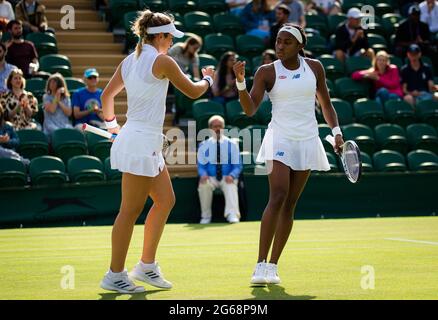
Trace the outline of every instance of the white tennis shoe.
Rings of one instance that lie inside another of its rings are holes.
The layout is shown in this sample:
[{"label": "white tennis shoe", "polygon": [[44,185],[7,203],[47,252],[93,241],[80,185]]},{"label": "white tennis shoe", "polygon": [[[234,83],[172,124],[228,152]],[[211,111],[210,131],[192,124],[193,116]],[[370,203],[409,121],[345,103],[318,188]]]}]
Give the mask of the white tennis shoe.
[{"label": "white tennis shoe", "polygon": [[200,220],[200,224],[210,224],[211,222],[211,218],[203,218]]},{"label": "white tennis shoe", "polygon": [[267,263],[263,262],[259,262],[261,263],[257,263],[253,274],[251,280],[251,284],[268,284],[266,276],[267,272]]},{"label": "white tennis shoe", "polygon": [[240,221],[237,215],[235,214],[230,213],[230,214],[227,215],[227,221],[232,224],[235,223],[239,223]]},{"label": "white tennis shoe", "polygon": [[266,266],[266,279],[268,284],[279,284],[280,282],[280,278],[278,274],[278,269],[276,264],[271,263],[267,263]]},{"label": "white tennis shoe", "polygon": [[113,273],[108,271],[101,282],[100,287],[105,290],[114,291],[125,294],[129,294],[140,293],[145,292],[145,288],[141,286],[137,286],[129,279],[128,274],[126,269],[122,272],[118,273]]},{"label": "white tennis shoe", "polygon": [[168,289],[172,289],[172,283],[165,279],[157,262],[150,264],[146,264],[139,262],[133,269],[128,276],[132,279],[144,282],[151,285],[159,288]]}]

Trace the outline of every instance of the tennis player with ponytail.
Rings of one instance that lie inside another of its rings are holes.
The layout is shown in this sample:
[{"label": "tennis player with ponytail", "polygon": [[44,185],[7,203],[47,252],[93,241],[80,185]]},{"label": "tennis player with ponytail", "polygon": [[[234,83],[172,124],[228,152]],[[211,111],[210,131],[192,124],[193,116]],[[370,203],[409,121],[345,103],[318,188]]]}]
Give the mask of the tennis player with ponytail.
[{"label": "tennis player with ponytail", "polygon": [[[256,73],[250,94],[246,89],[245,80],[245,62],[237,62],[234,67],[241,105],[248,117],[255,114],[266,90],[272,103],[272,119],[269,125],[257,158],[257,162],[267,162],[270,193],[269,200],[264,212],[261,223],[258,260],[251,280],[253,284],[279,283],[277,264],[292,229],[295,207],[309,177],[311,170],[328,171],[330,167],[322,143],[319,138],[317,121],[315,117],[315,95],[321,105],[325,120],[331,128],[335,141],[334,149],[337,153],[343,143],[342,134],[338,124],[337,114],[330,101],[323,67],[319,61],[305,58],[303,49],[306,43],[306,37],[302,27],[286,23],[279,31],[276,40],[276,52],[278,59],[273,63],[261,66]],[[272,244],[272,249],[269,263],[267,259]]]},{"label": "tennis player with ponytail", "polygon": [[[103,289],[124,293],[145,292],[144,287],[135,285],[133,280],[138,280],[160,288],[171,288],[172,284],[165,279],[155,258],[158,245],[169,214],[176,200],[169,175],[161,152],[163,141],[162,135],[167,91],[169,82],[190,98],[195,99],[204,94],[213,83],[214,70],[209,68],[202,70],[203,80],[194,83],[183,74],[175,61],[166,54],[172,43],[173,37],[182,37],[183,33],[175,28],[172,17],[163,13],[156,13],[146,10],[140,13],[133,26],[133,31],[141,40],[137,45],[136,50],[121,62],[101,96],[104,117],[108,131],[117,134],[111,149],[111,167],[122,172],[122,196],[120,209],[112,230],[112,252],[110,268],[101,283]],[[144,227],[144,241],[141,259],[129,275],[124,266],[135,222],[141,213],[149,195],[154,203],[147,216]],[[114,112],[114,97],[124,88],[126,88],[128,105],[126,123],[120,131]]]}]

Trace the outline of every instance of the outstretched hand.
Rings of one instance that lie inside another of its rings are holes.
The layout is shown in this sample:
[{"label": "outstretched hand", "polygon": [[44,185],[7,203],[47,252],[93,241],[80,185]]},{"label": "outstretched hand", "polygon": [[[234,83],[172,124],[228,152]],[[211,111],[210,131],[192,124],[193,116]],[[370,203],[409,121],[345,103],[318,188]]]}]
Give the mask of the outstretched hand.
[{"label": "outstretched hand", "polygon": [[233,70],[235,75],[238,82],[243,82],[245,79],[245,66],[246,62],[244,61],[237,61],[233,66]]}]

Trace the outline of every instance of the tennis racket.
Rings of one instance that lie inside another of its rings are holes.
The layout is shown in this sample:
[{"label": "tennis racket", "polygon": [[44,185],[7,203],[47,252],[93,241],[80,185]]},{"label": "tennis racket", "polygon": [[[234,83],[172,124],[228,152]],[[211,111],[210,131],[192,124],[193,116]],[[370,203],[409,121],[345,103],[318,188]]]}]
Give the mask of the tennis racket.
[{"label": "tennis racket", "polygon": [[[347,140],[341,146],[339,154],[338,154],[341,160],[342,166],[343,164],[344,171],[349,181],[353,183],[357,183],[361,177],[362,169],[362,163],[361,159],[360,150],[356,143],[351,140]],[[334,148],[335,144],[335,140],[333,136],[329,135],[328,134],[325,138]]]},{"label": "tennis racket", "polygon": [[[84,123],[82,127],[82,130],[88,132],[104,137],[113,141],[117,136],[117,134],[114,134],[107,131],[88,124]],[[163,143],[162,150],[164,156],[167,156],[169,150],[170,142],[168,138],[163,134],[162,135],[163,139]]]}]

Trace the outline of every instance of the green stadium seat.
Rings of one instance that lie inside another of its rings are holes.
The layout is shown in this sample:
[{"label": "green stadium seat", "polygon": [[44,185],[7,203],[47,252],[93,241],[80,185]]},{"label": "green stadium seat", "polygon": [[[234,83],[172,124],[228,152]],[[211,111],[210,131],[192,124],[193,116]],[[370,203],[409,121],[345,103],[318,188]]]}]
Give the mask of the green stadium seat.
[{"label": "green stadium seat", "polygon": [[255,56],[259,55],[264,51],[265,47],[265,45],[262,39],[258,37],[250,35],[238,35],[236,38],[236,48],[238,53],[244,56],[251,58]]},{"label": "green stadium seat", "polygon": [[106,158],[104,162],[104,166],[105,174],[107,178],[107,180],[121,180],[122,176],[122,172],[119,171],[115,169],[111,169],[110,158],[109,156],[108,158]]},{"label": "green stadium seat", "polygon": [[418,149],[413,151],[409,152],[407,156],[408,163],[410,170],[415,171],[438,171],[438,156],[434,153],[430,151]]},{"label": "green stadium seat", "polygon": [[239,101],[238,100],[234,100],[227,103],[226,102],[225,108],[225,112],[227,120],[227,123],[231,124],[231,125],[239,127],[241,129],[253,124],[255,124],[256,120],[254,117],[248,117],[243,110],[241,105]]},{"label": "green stadium seat", "polygon": [[218,61],[224,52],[231,51],[235,51],[234,42],[232,37],[228,35],[219,33],[215,34],[210,34],[205,36],[204,41],[204,49],[207,53],[213,55]]},{"label": "green stadium seat", "polygon": [[348,77],[344,77],[336,80],[335,82],[336,92],[336,96],[351,103],[355,101],[360,98],[364,98],[368,97],[369,88],[367,84],[361,81],[355,81]]},{"label": "green stadium seat", "polygon": [[328,34],[328,26],[326,17],[324,15],[314,14],[307,14],[305,15],[306,27],[318,30],[321,33],[319,34],[325,38],[326,38]]},{"label": "green stadium seat", "polygon": [[85,138],[82,132],[74,129],[63,128],[65,129],[59,129],[53,132],[52,137],[52,145],[55,155],[60,157],[66,164],[70,158],[74,156],[87,154],[87,147],[85,142]]},{"label": "green stadium seat", "polygon": [[244,33],[244,29],[240,21],[239,17],[229,13],[218,13],[213,16],[214,27],[217,32],[225,34],[230,36],[234,38],[236,36]]},{"label": "green stadium seat", "polygon": [[4,158],[0,158],[0,188],[15,187],[21,187],[25,185],[27,180],[26,173],[26,167],[22,162],[17,159]]},{"label": "green stadium seat", "polygon": [[31,78],[26,80],[26,90],[32,92],[35,97],[36,97],[38,101],[42,101],[42,98],[46,90],[46,80],[42,78]]},{"label": "green stadium seat", "polygon": [[375,11],[378,16],[383,17],[383,15],[390,13],[392,13],[394,10],[390,4],[382,2],[379,2],[375,8]]},{"label": "green stadium seat", "polygon": [[333,55],[322,55],[318,57],[318,58],[324,67],[326,73],[326,77],[332,81],[336,81],[335,80],[340,78],[345,77],[345,68],[343,63],[337,59],[332,56]]},{"label": "green stadium seat", "polygon": [[392,123],[397,124],[403,127],[405,127],[411,123],[415,122],[415,114],[411,106],[407,102],[398,100],[388,100],[384,106],[385,115],[387,120]]},{"label": "green stadium seat", "polygon": [[[245,67],[245,71],[247,75],[245,78],[246,81],[253,76],[250,75],[253,69],[252,64],[252,59],[251,59],[248,57],[241,55],[237,55],[237,57],[236,57],[238,61],[244,61],[246,62]],[[249,85],[247,81],[247,87],[249,93],[251,88]],[[252,85],[252,80],[251,82],[251,87]]]},{"label": "green stadium seat", "polygon": [[112,144],[110,140],[98,135],[92,133],[86,132],[85,135],[87,143],[89,154],[98,158],[103,162],[106,158],[110,156],[110,151]]},{"label": "green stadium seat", "polygon": [[377,152],[373,155],[373,159],[374,167],[377,171],[384,172],[403,172],[407,171],[406,162],[404,156],[400,153],[396,151],[390,150],[382,150]]},{"label": "green stadium seat", "polygon": [[201,69],[207,66],[213,66],[216,68],[218,64],[218,60],[213,56],[209,54],[204,53],[200,53],[202,54],[199,54],[199,68]]},{"label": "green stadium seat", "polygon": [[121,27],[123,22],[124,16],[125,14],[129,12],[136,11],[138,8],[138,0],[109,0],[109,8],[110,10],[108,19],[110,24],[110,28],[112,29],[115,27]]},{"label": "green stadium seat", "polygon": [[332,80],[328,79],[326,79],[326,83],[329,91],[330,97],[336,97],[336,93],[335,86]]},{"label": "green stadium seat", "polygon": [[131,29],[132,25],[137,18],[138,14],[138,11],[132,11],[125,13],[123,17],[123,24],[125,31],[125,49],[127,49],[131,48],[135,46],[139,39],[132,31]]},{"label": "green stadium seat", "polygon": [[400,14],[396,13],[387,13],[382,16],[382,25],[388,37],[393,34],[395,33],[396,27],[397,29],[399,24],[403,19],[403,18]]},{"label": "green stadium seat", "polygon": [[346,71],[348,75],[350,75],[354,72],[356,71],[369,69],[371,66],[371,60],[365,57],[361,56],[353,56],[347,58],[345,63],[346,67]]},{"label": "green stadium seat", "polygon": [[334,151],[333,146],[324,138],[328,135],[332,135],[332,131],[329,125],[321,123],[322,124],[318,124],[319,137],[323,144],[325,151],[333,153]]},{"label": "green stadium seat", "polygon": [[351,8],[355,7],[360,9],[361,7],[365,5],[365,0],[361,1],[355,0],[343,0],[342,5],[342,11],[345,12],[346,12]]},{"label": "green stadium seat", "polygon": [[374,169],[371,157],[366,153],[361,151],[360,153],[361,157],[362,165],[362,171],[365,172],[370,172],[374,171]]},{"label": "green stadium seat", "polygon": [[319,30],[312,28],[308,28],[307,26],[304,30],[305,34],[309,37],[310,36],[315,36],[313,35],[321,36],[321,32]]},{"label": "green stadium seat", "polygon": [[[371,47],[377,53],[378,51],[383,50],[388,51],[388,44],[386,40],[382,35],[374,33],[368,33],[367,36],[370,48]],[[375,31],[374,29],[373,32]]]},{"label": "green stadium seat", "polygon": [[401,68],[404,64],[403,60],[401,58],[394,55],[389,55],[390,60],[390,64],[392,64],[396,65],[399,70],[401,69]]},{"label": "green stadium seat", "polygon": [[197,9],[197,5],[195,1],[179,0],[168,0],[169,7],[170,11],[175,12],[179,12],[180,14],[184,14],[191,11],[195,11]]},{"label": "green stadium seat", "polygon": [[184,24],[187,29],[191,32],[203,37],[214,32],[214,30],[211,17],[208,13],[200,11],[192,11],[184,14]]},{"label": "green stadium seat", "polygon": [[370,127],[374,127],[377,125],[385,122],[385,118],[383,108],[379,103],[374,100],[372,100],[365,98],[360,98],[354,102],[353,107],[355,116],[357,122],[364,124]]},{"label": "green stadium seat", "polygon": [[26,40],[33,42],[38,53],[38,56],[41,57],[48,54],[58,54],[57,41],[54,35],[49,33],[35,32],[31,32],[33,33],[29,33],[26,37]]},{"label": "green stadium seat", "polygon": [[438,126],[438,101],[432,100],[424,100],[416,103],[416,112],[418,119],[425,123],[429,124],[433,126]]},{"label": "green stadium seat", "polygon": [[68,89],[71,94],[75,92],[77,90],[85,86],[85,84],[82,79],[71,77],[67,77],[66,79],[65,77],[66,84]]},{"label": "green stadium seat", "polygon": [[224,0],[200,0],[202,1],[198,1],[198,9],[202,11],[211,13],[212,14],[224,12],[228,10],[228,6]]},{"label": "green stadium seat", "polygon": [[138,3],[139,4],[138,6],[140,10],[144,10],[144,9],[148,8],[152,11],[157,12],[162,12],[168,10],[169,8],[166,0],[139,0]]},{"label": "green stadium seat", "polygon": [[357,144],[360,150],[365,152],[369,154],[373,154],[376,148],[374,137],[374,134],[371,128],[365,125],[357,123],[346,125],[342,127],[343,134],[344,136],[344,140],[354,140]]},{"label": "green stadium seat", "polygon": [[25,129],[23,130],[18,130],[17,133],[20,142],[17,148],[18,153],[25,158],[30,159],[41,156],[49,154],[49,146],[47,137],[42,131],[36,130]]},{"label": "green stadium seat", "polygon": [[408,142],[405,131],[401,126],[394,124],[386,123],[378,125],[374,128],[376,141],[377,145],[379,149],[383,149],[392,150],[405,154],[407,153],[409,147]]},{"label": "green stadium seat", "polygon": [[194,102],[192,107],[193,109],[193,116],[196,121],[196,125],[198,131],[205,128],[208,128],[208,121],[211,116],[215,115],[219,115],[225,118],[224,107],[219,103],[212,101],[207,100],[209,99],[201,99]]},{"label": "green stadium seat", "polygon": [[67,56],[58,54],[49,54],[40,58],[40,69],[47,72],[52,73],[58,72],[60,73],[65,77],[70,77],[72,76],[71,65],[69,58]]},{"label": "green stadium seat", "polygon": [[328,54],[329,50],[326,38],[322,36],[316,35],[312,35],[314,36],[308,36],[307,39],[306,50],[311,51],[314,56],[318,56],[324,54]]},{"label": "green stadium seat", "polygon": [[331,152],[326,152],[326,154],[330,167],[330,171],[333,172],[339,172],[338,162],[337,161],[337,157]]},{"label": "green stadium seat", "polygon": [[409,145],[413,149],[420,149],[429,150],[437,154],[438,154],[438,136],[436,131],[431,125],[420,123],[415,124],[411,124],[406,127],[406,133]]},{"label": "green stadium seat", "polygon": [[105,180],[104,170],[102,162],[96,157],[91,156],[87,155],[80,155],[71,158],[68,162],[67,166],[70,179],[71,182],[79,183],[101,181]]},{"label": "green stadium seat", "polygon": [[331,34],[335,33],[336,30],[340,24],[347,20],[347,16],[345,14],[341,13],[340,14],[332,15],[327,16],[327,20],[329,32]]},{"label": "green stadium seat", "polygon": [[254,116],[256,119],[258,124],[267,125],[268,125],[271,120],[272,116],[272,104],[270,100],[266,100],[268,101],[263,101],[259,106],[259,107]]},{"label": "green stadium seat", "polygon": [[353,123],[353,110],[349,102],[341,99],[336,98],[332,98],[331,100],[332,104],[336,111],[338,118],[338,120],[340,125],[344,125]]},{"label": "green stadium seat", "polygon": [[62,184],[67,182],[67,175],[65,171],[65,166],[61,159],[53,156],[42,156],[32,159],[32,160],[29,166],[29,171],[32,185],[57,185]]}]

